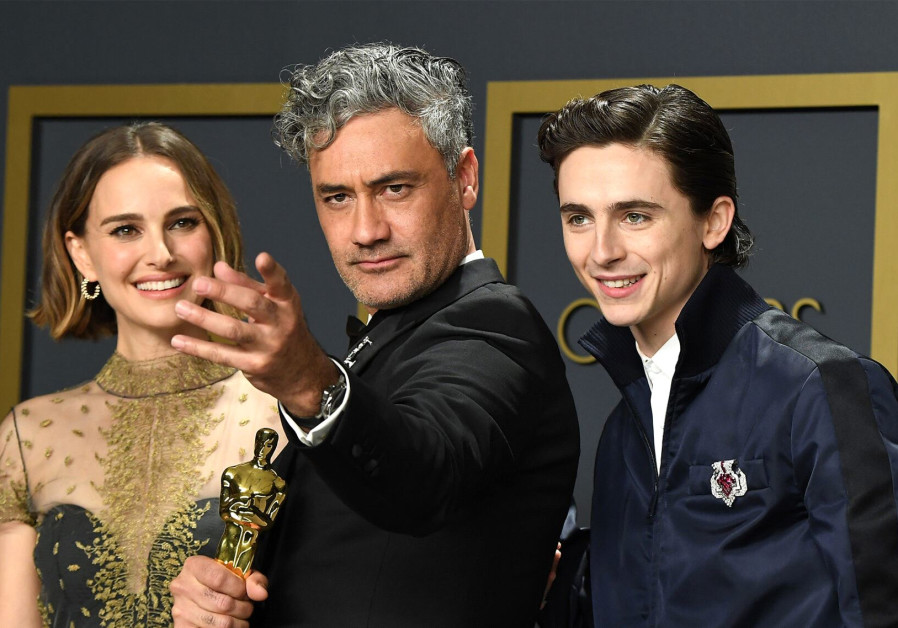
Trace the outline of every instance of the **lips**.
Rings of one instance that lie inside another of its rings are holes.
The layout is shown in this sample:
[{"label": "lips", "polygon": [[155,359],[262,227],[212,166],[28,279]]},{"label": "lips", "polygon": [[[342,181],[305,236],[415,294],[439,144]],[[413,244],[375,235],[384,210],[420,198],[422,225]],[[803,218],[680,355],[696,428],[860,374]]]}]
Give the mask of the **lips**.
[{"label": "lips", "polygon": [[186,277],[178,277],[165,280],[137,282],[135,285],[139,291],[163,291],[173,289],[183,285],[186,281]]},{"label": "lips", "polygon": [[389,256],[382,256],[370,259],[357,259],[352,261],[352,265],[359,267],[366,271],[380,271],[390,269],[394,267],[398,263],[402,256],[398,255],[393,255]]}]

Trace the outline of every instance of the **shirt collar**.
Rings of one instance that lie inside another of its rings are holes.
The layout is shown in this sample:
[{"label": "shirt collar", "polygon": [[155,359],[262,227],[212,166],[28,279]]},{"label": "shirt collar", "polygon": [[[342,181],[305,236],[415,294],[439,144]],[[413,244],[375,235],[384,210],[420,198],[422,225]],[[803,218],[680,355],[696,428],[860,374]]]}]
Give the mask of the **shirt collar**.
[{"label": "shirt collar", "polygon": [[466,264],[471,261],[480,259],[484,259],[483,251],[478,249],[478,250],[468,255],[461,261],[460,266]]},{"label": "shirt collar", "polygon": [[667,342],[650,358],[643,353],[635,341],[637,352],[648,374],[648,367],[650,363],[659,369],[668,379],[672,379],[675,371],[680,352],[680,344],[678,336],[675,332]]}]

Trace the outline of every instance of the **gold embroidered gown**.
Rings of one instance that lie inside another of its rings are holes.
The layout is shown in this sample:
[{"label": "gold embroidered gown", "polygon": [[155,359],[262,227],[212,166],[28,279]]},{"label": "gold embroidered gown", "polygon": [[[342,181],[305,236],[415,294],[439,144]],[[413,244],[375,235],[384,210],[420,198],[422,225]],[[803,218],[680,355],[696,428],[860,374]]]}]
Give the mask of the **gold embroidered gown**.
[{"label": "gold embroidered gown", "polygon": [[34,526],[39,534],[33,557],[42,581],[40,605],[45,625],[56,627],[107,626],[171,626],[171,598],[168,587],[187,557],[198,553],[213,556],[224,526],[218,514],[221,470],[252,457],[255,432],[262,427],[272,427],[282,434],[275,401],[252,387],[240,372],[182,354],[144,362],[130,362],[115,353],[94,380],[82,386],[22,403],[0,424],[0,523],[17,519]]}]

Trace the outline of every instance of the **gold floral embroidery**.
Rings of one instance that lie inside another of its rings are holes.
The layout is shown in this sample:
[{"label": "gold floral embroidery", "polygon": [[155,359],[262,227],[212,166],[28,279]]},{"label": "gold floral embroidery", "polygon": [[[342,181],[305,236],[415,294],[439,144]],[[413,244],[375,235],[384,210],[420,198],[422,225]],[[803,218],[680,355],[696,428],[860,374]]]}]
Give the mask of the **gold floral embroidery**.
[{"label": "gold floral embroidery", "polygon": [[123,556],[107,525],[95,516],[89,516],[95,531],[94,541],[89,545],[75,543],[98,568],[95,576],[87,582],[97,599],[104,602],[98,616],[101,627],[136,626],[159,628],[171,626],[171,598],[167,593],[170,582],[179,572],[186,558],[197,553],[208,543],[210,539],[195,539],[193,533],[199,520],[210,508],[211,503],[207,502],[203,508],[191,503],[185,510],[177,512],[166,522],[152,545],[146,578],[153,585],[131,592],[128,582],[131,578],[128,562]]},{"label": "gold floral embroidery", "polygon": [[50,419],[46,419],[40,422],[40,426],[44,428],[50,426],[54,422]]},{"label": "gold floral embroidery", "polygon": [[250,420],[249,418],[245,418],[239,421],[239,423],[240,426],[246,426],[249,422],[250,424]]},{"label": "gold floral embroidery", "polygon": [[[207,436],[223,416],[212,417],[209,411],[224,389],[208,387],[210,378],[218,380],[235,372],[201,360],[181,355],[155,362],[154,369],[146,369],[145,363],[116,365],[114,355],[96,380],[103,390],[129,394],[110,407],[113,417],[112,429],[102,432],[109,446],[108,454],[103,460],[105,483],[98,489],[108,509],[104,517],[104,524],[121,546],[124,563],[135,568],[128,575],[128,588],[132,594],[142,590],[146,581],[146,557],[163,524],[173,512],[186,508],[195,498],[201,485],[201,471],[205,457],[202,437]],[[134,509],[133,502],[134,495],[140,495],[143,502],[155,507]],[[194,386],[193,390],[180,390],[184,386]],[[207,386],[196,388],[203,381]]]},{"label": "gold floral embroidery", "polygon": [[[201,514],[194,502],[208,474],[202,471],[207,454],[203,442],[225,415],[212,416],[210,410],[223,392],[223,387],[211,387],[236,371],[188,356],[179,355],[146,362],[131,363],[115,353],[95,379],[101,389],[119,398],[106,404],[113,416],[109,429],[99,429],[109,448],[105,453],[94,452],[95,459],[103,466],[105,482],[100,486],[92,482],[107,508],[100,516],[90,515],[97,533],[91,545],[77,544],[99,571],[87,582],[96,599],[104,602],[100,616],[101,626],[148,625],[150,615],[161,618],[151,625],[170,626],[170,598],[167,584],[178,572],[185,559],[205,544],[192,538],[197,519]],[[152,550],[160,542],[166,543],[167,554],[176,553],[176,558]],[[145,507],[135,508],[135,495]],[[153,561],[166,561],[162,568]]]},{"label": "gold floral embroidery", "polygon": [[0,521],[21,521],[30,525],[34,525],[35,521],[29,510],[28,503],[27,488],[24,481],[13,480],[0,486]]},{"label": "gold floral embroidery", "polygon": [[[42,618],[42,622],[44,627],[52,626],[51,618],[52,610],[48,605],[44,603],[42,599],[38,599],[38,608]],[[70,627],[74,628],[74,626]]]},{"label": "gold floral embroidery", "polygon": [[96,377],[96,381],[101,389],[119,397],[134,399],[154,397],[165,394],[180,394],[207,387],[232,375],[237,369],[222,366],[197,358],[180,354],[141,362],[130,362],[116,352],[110,359]]},{"label": "gold floral embroidery", "polygon": [[[210,437],[225,418],[224,412],[211,412],[230,385],[213,386],[237,372],[193,357],[179,355],[142,363],[128,362],[116,353],[95,379],[100,389],[110,395],[104,405],[96,386],[84,386],[92,398],[59,397],[65,400],[66,422],[54,416],[53,427],[60,435],[71,433],[87,442],[52,441],[52,449],[32,435],[37,453],[65,453],[64,464],[78,470],[84,464],[102,471],[75,484],[69,476],[67,490],[81,496],[96,490],[104,507],[87,512],[94,533],[67,541],[74,544],[65,552],[66,539],[62,537],[58,568],[79,574],[74,580],[66,578],[71,592],[79,577],[95,598],[89,602],[76,598],[65,604],[69,616],[83,608],[93,614],[88,620],[76,619],[73,624],[110,627],[139,625],[157,628],[171,625],[171,598],[167,587],[187,559],[211,541],[195,538],[197,523],[204,513],[217,508],[215,499],[196,505],[201,490],[220,473],[208,467],[207,457],[220,448],[220,442]],[[46,625],[63,624],[49,597],[40,604]],[[233,404],[238,391],[234,390],[229,402]],[[67,486],[55,484],[54,491]]]},{"label": "gold floral embroidery", "polygon": [[242,393],[238,398],[238,402],[240,403],[244,403],[247,399],[248,397],[247,393]]}]

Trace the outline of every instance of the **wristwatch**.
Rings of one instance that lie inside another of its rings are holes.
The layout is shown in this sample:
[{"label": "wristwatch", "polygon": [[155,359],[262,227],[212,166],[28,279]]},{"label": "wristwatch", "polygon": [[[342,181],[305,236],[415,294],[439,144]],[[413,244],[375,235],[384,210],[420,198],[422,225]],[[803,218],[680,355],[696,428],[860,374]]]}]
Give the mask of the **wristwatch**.
[{"label": "wristwatch", "polygon": [[322,392],[319,412],[313,417],[300,418],[290,415],[294,422],[301,427],[310,429],[315,427],[331,416],[341,403],[345,394],[347,386],[344,374],[340,371],[338,380],[335,384],[327,386]]}]

